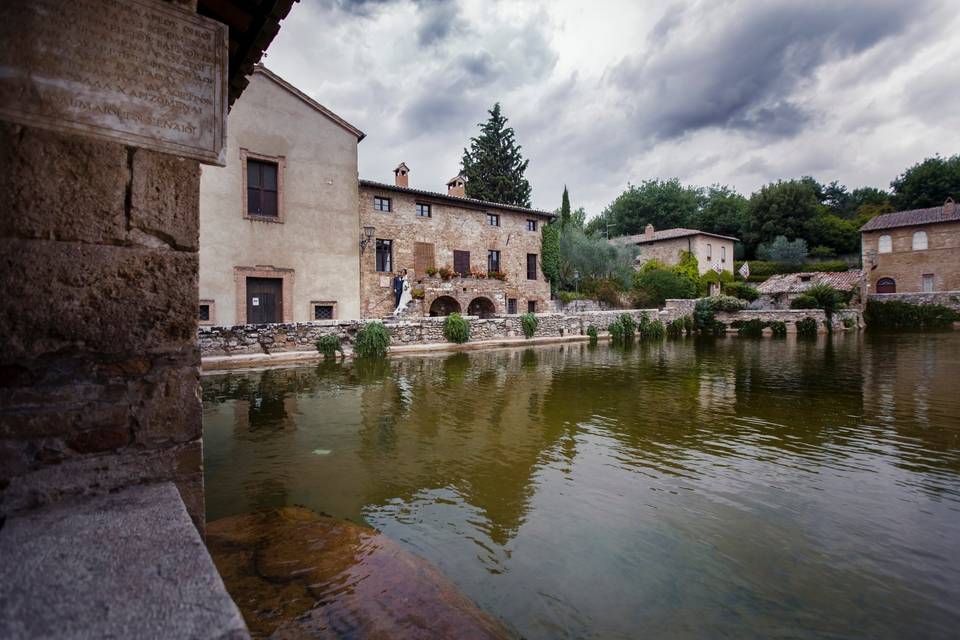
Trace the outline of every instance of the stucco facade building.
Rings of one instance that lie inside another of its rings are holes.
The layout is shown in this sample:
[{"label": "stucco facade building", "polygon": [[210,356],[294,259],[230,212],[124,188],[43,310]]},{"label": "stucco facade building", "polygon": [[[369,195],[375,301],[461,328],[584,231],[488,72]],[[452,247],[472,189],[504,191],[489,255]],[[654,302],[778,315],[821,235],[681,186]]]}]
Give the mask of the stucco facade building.
[{"label": "stucco facade building", "polygon": [[[384,317],[394,312],[393,276],[406,268],[418,298],[405,312],[411,315],[446,315],[454,311],[482,316],[547,310],[551,291],[540,264],[542,226],[555,216],[551,213],[470,199],[464,196],[465,179],[458,175],[447,182],[447,194],[409,188],[409,167],[402,163],[396,170],[394,184],[360,180],[358,210],[362,233],[369,238],[360,256],[362,317]],[[433,270],[447,270],[461,275],[445,279]]]},{"label": "stucco facade building", "polygon": [[719,270],[733,272],[734,258],[734,245],[739,239],[693,229],[679,228],[656,231],[653,226],[648,224],[642,234],[613,238],[611,242],[636,245],[640,251],[635,264],[638,269],[651,260],[656,260],[669,266],[679,264],[683,252],[690,252],[697,258],[700,275],[710,270]]},{"label": "stucco facade building", "polygon": [[226,167],[203,166],[200,184],[199,320],[201,324],[232,325],[360,317],[357,182],[357,145],[365,134],[262,66],[257,66],[241,99],[229,114]]},{"label": "stucco facade building", "polygon": [[929,293],[960,290],[960,212],[951,198],[943,206],[884,214],[871,219],[861,228],[862,254],[867,294],[890,293]]}]

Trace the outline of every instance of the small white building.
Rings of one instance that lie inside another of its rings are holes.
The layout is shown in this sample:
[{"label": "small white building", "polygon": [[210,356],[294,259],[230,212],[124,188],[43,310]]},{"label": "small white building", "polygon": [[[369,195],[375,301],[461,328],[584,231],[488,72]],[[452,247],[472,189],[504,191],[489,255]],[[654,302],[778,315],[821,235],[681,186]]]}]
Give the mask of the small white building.
[{"label": "small white building", "polygon": [[638,269],[646,262],[654,259],[669,266],[679,264],[683,252],[689,252],[697,258],[700,275],[712,270],[733,272],[734,258],[734,245],[738,238],[710,233],[694,229],[678,228],[656,231],[653,226],[648,224],[643,234],[614,238],[609,242],[635,245],[640,249],[636,264]]}]

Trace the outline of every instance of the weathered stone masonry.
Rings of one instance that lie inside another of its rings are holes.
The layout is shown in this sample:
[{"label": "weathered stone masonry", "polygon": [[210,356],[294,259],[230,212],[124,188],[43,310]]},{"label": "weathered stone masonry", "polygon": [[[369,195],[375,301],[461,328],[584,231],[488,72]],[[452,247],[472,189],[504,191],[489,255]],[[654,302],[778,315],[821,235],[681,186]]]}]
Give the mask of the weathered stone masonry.
[{"label": "weathered stone masonry", "polygon": [[[354,320],[228,327],[202,327],[197,338],[204,357],[252,355],[315,350],[315,342],[323,335],[339,335],[346,350],[350,350],[357,333],[368,321]],[[583,336],[591,324],[600,332],[606,332],[610,324],[626,312],[637,320],[643,315],[666,323],[693,312],[693,300],[669,301],[666,309],[595,311],[591,312],[538,314],[536,337]],[[405,345],[447,343],[443,333],[444,317],[424,317],[386,322],[393,345]],[[511,315],[488,318],[469,317],[471,342],[523,337],[520,316]],[[736,320],[760,319],[766,321],[785,321],[789,332],[795,332],[795,321],[812,316],[823,333],[825,316],[822,310],[746,310],[740,312],[718,314],[717,319],[729,325]],[[839,311],[834,317],[834,329],[844,330],[843,318],[853,318],[857,327],[862,327],[859,310]]]},{"label": "weathered stone masonry", "polygon": [[198,363],[199,355],[195,340],[197,293],[198,205],[198,163],[155,152],[0,123],[0,190],[9,196],[7,212],[0,219],[0,287],[3,291],[0,312],[0,516],[74,495],[105,491],[131,484],[173,479],[196,524],[202,529],[204,512]]}]

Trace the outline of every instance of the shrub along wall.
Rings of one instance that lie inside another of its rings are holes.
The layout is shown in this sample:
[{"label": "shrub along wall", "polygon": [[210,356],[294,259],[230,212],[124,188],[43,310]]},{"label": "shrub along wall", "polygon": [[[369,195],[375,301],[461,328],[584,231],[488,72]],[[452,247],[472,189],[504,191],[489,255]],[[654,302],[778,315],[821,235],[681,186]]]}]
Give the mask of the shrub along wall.
[{"label": "shrub along wall", "polygon": [[[206,357],[217,356],[264,354],[295,351],[316,351],[316,343],[323,335],[337,335],[346,349],[352,349],[358,331],[370,321],[357,320],[199,328],[198,340],[202,355]],[[628,314],[639,323],[641,315],[667,324],[692,313],[695,300],[668,300],[664,309],[598,311],[568,314],[551,313],[537,314],[538,322],[534,337],[586,336],[588,327],[592,325],[600,332],[607,332],[610,325],[622,314]],[[384,322],[393,345],[448,343],[443,331],[445,317],[426,317]],[[464,316],[469,322],[470,342],[524,337],[520,314],[485,318]],[[729,332],[737,332],[731,325],[735,322],[759,319],[765,322],[782,321],[787,323],[789,331],[794,331],[794,321],[807,317],[814,317],[823,332],[825,316],[821,310],[746,310],[733,313],[719,313],[715,319],[726,324]],[[844,330],[843,318],[854,318],[856,328],[862,326],[859,310],[849,309],[835,313],[833,322],[836,330]]]},{"label": "shrub along wall", "polygon": [[[356,320],[346,320],[225,327],[201,327],[197,335],[202,356],[241,355],[315,350],[317,341],[323,335],[338,335],[345,348],[351,348],[359,330],[370,321]],[[638,319],[645,314],[652,319],[674,317],[677,313],[667,310],[650,310],[598,311],[570,314],[549,313],[537,315],[538,323],[533,337],[557,337],[575,335],[586,335],[587,327],[592,325],[602,332],[624,312]],[[449,342],[444,335],[443,329],[446,317],[424,317],[384,322],[391,338],[391,345],[445,343]],[[486,318],[463,316],[468,321],[471,342],[486,340],[524,337],[520,314]]]}]

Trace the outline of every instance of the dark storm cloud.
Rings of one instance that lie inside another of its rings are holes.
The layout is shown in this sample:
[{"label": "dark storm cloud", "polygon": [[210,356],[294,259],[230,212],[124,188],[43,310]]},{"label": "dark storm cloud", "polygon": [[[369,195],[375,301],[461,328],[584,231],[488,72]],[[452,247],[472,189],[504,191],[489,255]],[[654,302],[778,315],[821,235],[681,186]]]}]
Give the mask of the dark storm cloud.
[{"label": "dark storm cloud", "polygon": [[841,5],[827,2],[792,2],[762,3],[747,7],[740,5],[701,5],[701,15],[683,15],[684,19],[703,26],[703,31],[691,39],[689,30],[678,35],[676,10],[670,9],[654,30],[654,39],[660,39],[662,47],[646,56],[628,57],[613,69],[609,79],[623,94],[632,123],[638,134],[670,139],[708,127],[728,128],[776,138],[795,136],[814,115],[789,97],[815,74],[820,67],[858,53],[904,31],[923,11],[926,0],[907,3],[891,0],[862,0]]},{"label": "dark storm cloud", "polygon": [[419,3],[420,21],[417,31],[418,42],[422,46],[428,46],[437,42],[445,40],[448,36],[464,26],[463,22],[459,16],[459,9],[452,0],[433,0]]},{"label": "dark storm cloud", "polygon": [[392,4],[396,0],[326,0],[326,6],[334,7],[346,13],[362,16],[369,16],[373,10],[385,5]]}]

